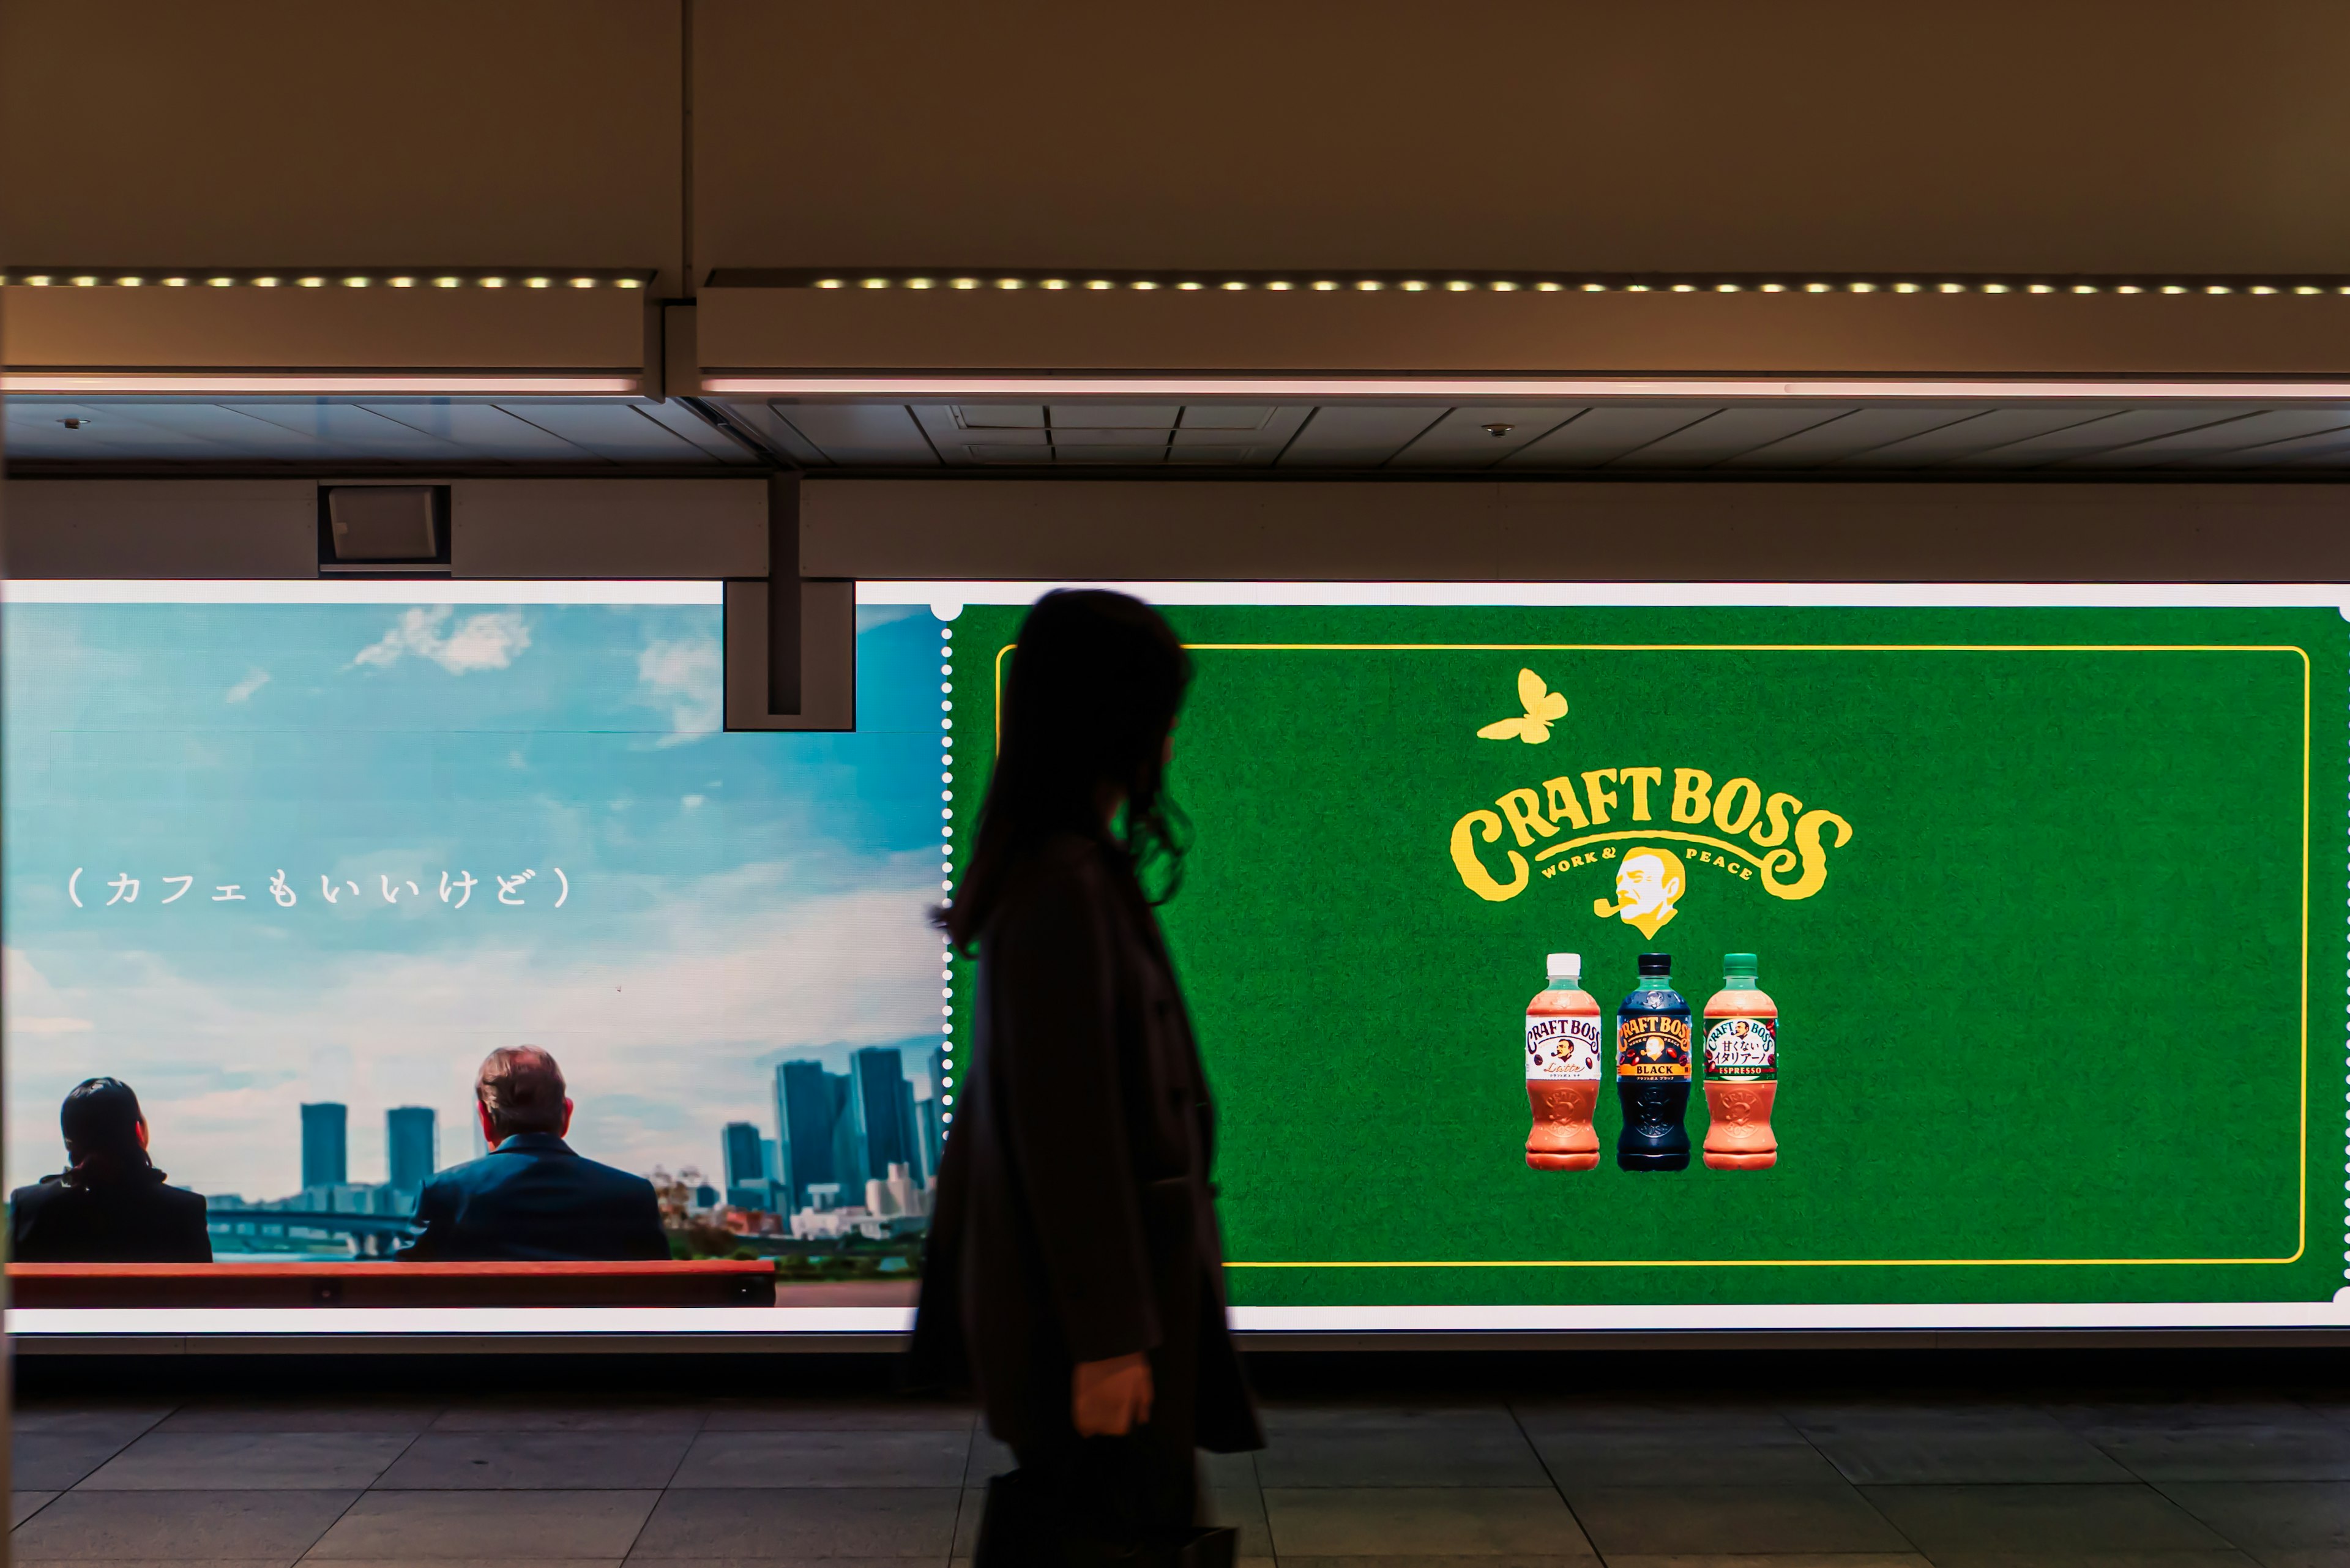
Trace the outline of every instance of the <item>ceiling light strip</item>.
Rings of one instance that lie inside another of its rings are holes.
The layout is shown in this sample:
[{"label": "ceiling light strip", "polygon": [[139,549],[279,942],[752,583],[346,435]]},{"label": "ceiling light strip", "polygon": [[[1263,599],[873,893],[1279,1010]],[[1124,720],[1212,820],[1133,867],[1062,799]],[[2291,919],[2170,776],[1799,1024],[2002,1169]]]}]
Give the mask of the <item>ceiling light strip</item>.
[{"label": "ceiling light strip", "polygon": [[1833,399],[1837,400],[1963,399],[2038,401],[2067,400],[2333,401],[2350,400],[2350,381],[2269,379],[2220,381],[1948,378],[1864,379],[1650,379],[1575,377],[1446,378],[1442,377],[1297,377],[812,376],[727,371],[703,374],[702,390],[713,394],[823,398],[1067,399],[1076,398],[1388,400],[1631,399],[1672,400]]},{"label": "ceiling light strip", "polygon": [[357,395],[503,395],[547,394],[634,395],[641,391],[640,377],[625,375],[501,375],[369,373],[283,374],[170,373],[53,373],[26,371],[0,373],[0,392],[21,395],[209,395],[230,394],[317,396]]},{"label": "ceiling light strip", "polygon": [[828,274],[719,269],[710,286],[806,288],[823,290],[1077,291],[1286,292],[1518,293],[1528,292],[1817,295],[1888,293],[1906,296],[2116,296],[2158,297],[2241,295],[2285,297],[2350,296],[2350,278],[2331,275],[2324,277],[2004,275],[1498,275],[1491,274],[1141,274],[1130,272],[1056,275],[849,272]]},{"label": "ceiling light strip", "polygon": [[643,290],[652,281],[653,274],[544,268],[458,269],[442,268],[342,269],[145,269],[16,266],[0,272],[0,286],[46,288],[162,287],[353,288],[507,288],[586,290],[597,289]]}]

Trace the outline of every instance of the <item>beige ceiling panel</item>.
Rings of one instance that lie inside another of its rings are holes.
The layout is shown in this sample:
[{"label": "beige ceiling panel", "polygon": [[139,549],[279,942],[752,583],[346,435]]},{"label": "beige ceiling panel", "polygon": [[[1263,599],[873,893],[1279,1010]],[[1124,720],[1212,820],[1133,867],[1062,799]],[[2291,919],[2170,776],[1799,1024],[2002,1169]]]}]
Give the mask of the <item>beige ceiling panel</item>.
[{"label": "beige ceiling panel", "polygon": [[1383,463],[1445,414],[1443,407],[1352,406],[1343,405],[1317,408],[1279,459],[1282,467],[1371,468]]},{"label": "beige ceiling panel", "polygon": [[1182,410],[1176,405],[1126,406],[1080,403],[1051,405],[1049,421],[1056,432],[1062,430],[1097,431],[1165,431],[1172,428]]},{"label": "beige ceiling panel", "polygon": [[2262,411],[2240,419],[2167,436],[2074,460],[2071,465],[2085,468],[2148,467],[2238,451],[2350,426],[2350,408],[2314,408]]},{"label": "beige ceiling panel", "polygon": [[1052,449],[1055,466],[1073,464],[1100,464],[1135,466],[1157,466],[1166,462],[1169,449],[1163,445],[1121,444],[1056,445]]},{"label": "beige ceiling panel", "polygon": [[1127,428],[1095,429],[1086,428],[1064,428],[1056,425],[1049,433],[1051,444],[1057,448],[1090,446],[1136,446],[1147,444],[1167,445],[1172,431]]},{"label": "beige ceiling panel", "polygon": [[1626,453],[1610,465],[1617,468],[1698,469],[1736,460],[1758,448],[1830,421],[1852,411],[1850,408],[1803,406],[1799,407],[1729,408]]},{"label": "beige ceiling panel", "polygon": [[847,405],[822,404],[772,405],[775,413],[834,462],[846,465],[934,466],[939,459],[908,409],[892,403]]},{"label": "beige ceiling panel", "polygon": [[1917,468],[1935,465],[2033,436],[2080,426],[2103,418],[2111,410],[2090,407],[2060,405],[2053,407],[2000,408],[1841,460],[1840,467]]},{"label": "beige ceiling panel", "polygon": [[1743,453],[1729,467],[1806,469],[1816,467],[1973,416],[1980,409],[1959,406],[1923,405],[1866,407]]},{"label": "beige ceiling panel", "polygon": [[1244,445],[1268,462],[1278,457],[1315,410],[1311,407],[1298,406],[1236,410],[1243,413],[1263,415],[1258,423],[1225,428],[1191,425],[1189,416],[1197,410],[1186,410],[1186,422],[1174,431],[1170,440],[1176,451],[1191,446],[1225,446]]},{"label": "beige ceiling panel", "polygon": [[627,0],[406,0],[389,5],[300,4],[284,0],[109,0],[103,5],[0,4],[0,225],[8,262],[144,266],[559,266],[660,269],[660,293],[678,292],[681,245],[682,26],[678,5]]},{"label": "beige ceiling panel", "polygon": [[2180,461],[2176,466],[2203,468],[2252,468],[2314,460],[2335,461],[2350,443],[2350,420],[2346,420],[2344,426],[2238,450],[2201,454]]},{"label": "beige ceiling panel", "polygon": [[1577,407],[1537,406],[1530,407],[1467,407],[1451,409],[1388,462],[1390,468],[1470,470],[1490,467],[1583,411]]},{"label": "beige ceiling panel", "polygon": [[2187,431],[2218,425],[2252,411],[2242,407],[2195,407],[2147,409],[2117,411],[2071,427],[2024,439],[1955,460],[1953,467],[1985,468],[2029,468],[2090,455]]},{"label": "beige ceiling panel", "polygon": [[[2350,255],[2350,203],[2325,198],[2350,178],[2350,8],[2307,0],[2054,5],[2040,0],[1986,0],[1963,11],[1849,0],[1690,7],[1501,0],[1469,10],[1200,0],[1179,12],[1059,0],[1020,5],[886,7],[702,0],[695,5],[696,252],[716,265],[1102,267],[1554,267],[1588,270],[2334,271]],[[1530,184],[1560,156],[1573,157],[1572,199],[1544,200]],[[972,145],[976,127],[993,155],[941,155]],[[50,4],[61,29],[88,7]]]},{"label": "beige ceiling panel", "polygon": [[1599,466],[1706,417],[1714,410],[1699,403],[1664,406],[1608,406],[1590,409],[1505,460],[1507,468],[1581,469]]},{"label": "beige ceiling panel", "polygon": [[1280,410],[1271,407],[1207,404],[1183,408],[1180,423],[1183,431],[1248,431],[1263,429]]}]

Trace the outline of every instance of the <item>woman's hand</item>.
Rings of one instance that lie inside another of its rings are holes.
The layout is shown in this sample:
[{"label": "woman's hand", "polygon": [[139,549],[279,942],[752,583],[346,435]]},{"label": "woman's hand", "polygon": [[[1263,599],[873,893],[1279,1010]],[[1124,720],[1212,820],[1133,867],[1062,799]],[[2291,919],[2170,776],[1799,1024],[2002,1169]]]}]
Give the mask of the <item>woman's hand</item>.
[{"label": "woman's hand", "polygon": [[1154,1393],[1146,1353],[1139,1352],[1102,1360],[1077,1364],[1073,1372],[1073,1422],[1080,1437],[1127,1435],[1133,1428],[1149,1422]]}]

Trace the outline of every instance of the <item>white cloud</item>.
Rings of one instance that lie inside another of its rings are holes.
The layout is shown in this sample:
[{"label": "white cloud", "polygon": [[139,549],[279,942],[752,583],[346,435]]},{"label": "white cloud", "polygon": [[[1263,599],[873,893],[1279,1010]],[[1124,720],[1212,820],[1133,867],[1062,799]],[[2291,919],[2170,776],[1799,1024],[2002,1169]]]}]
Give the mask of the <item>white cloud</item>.
[{"label": "white cloud", "polygon": [[720,730],[723,720],[723,658],[720,644],[714,637],[703,636],[673,640],[655,639],[639,656],[639,676],[647,703],[669,711],[672,731],[658,743],[664,746],[692,742]]},{"label": "white cloud", "polygon": [[[573,1141],[586,1154],[636,1171],[691,1162],[714,1169],[719,1129],[730,1119],[772,1122],[772,1064],[782,1058],[924,1036],[937,1029],[936,939],[922,919],[935,884],[920,854],[851,864],[767,863],[688,881],[642,883],[654,906],[616,946],[483,945],[434,955],[344,952],[265,981],[231,984],[171,970],[151,954],[121,953],[103,983],[68,989],[47,984],[20,951],[8,951],[11,1182],[56,1168],[56,1106],[71,1085],[98,1073],[119,1075],[139,1090],[156,1128],[158,1162],[178,1181],[203,1190],[278,1197],[298,1186],[298,1105],[336,1098],[349,1104],[352,1178],[381,1179],[383,1111],[396,1106],[427,1104],[438,1110],[443,1163],[465,1158],[472,1073],[492,1047],[525,1042],[545,1045],[560,1059],[580,1106]],[[26,1019],[71,1016],[90,1026],[64,1038],[25,1030]],[[907,1067],[920,1087],[922,1064],[910,1053]]]},{"label": "white cloud", "polygon": [[9,949],[0,953],[0,977],[5,977],[5,1027],[9,1035],[50,1036],[90,1032],[95,1026],[89,1019],[75,1015],[68,1003],[31,961],[18,950]]},{"label": "white cloud", "polygon": [[260,689],[270,681],[271,676],[267,671],[255,667],[242,680],[226,691],[224,701],[234,705],[247,702]]},{"label": "white cloud", "polygon": [[447,631],[455,613],[452,606],[406,608],[391,630],[355,656],[352,663],[388,669],[411,652],[429,659],[452,674],[507,668],[531,643],[530,632],[520,609],[507,609],[469,616]]},{"label": "white cloud", "polygon": [[11,1034],[39,1036],[88,1032],[95,1027],[90,1021],[72,1016],[10,1016],[6,1027]]},{"label": "white cloud", "polygon": [[698,809],[705,804],[706,797],[699,794],[689,794],[681,796],[681,805],[684,809],[690,811]]}]

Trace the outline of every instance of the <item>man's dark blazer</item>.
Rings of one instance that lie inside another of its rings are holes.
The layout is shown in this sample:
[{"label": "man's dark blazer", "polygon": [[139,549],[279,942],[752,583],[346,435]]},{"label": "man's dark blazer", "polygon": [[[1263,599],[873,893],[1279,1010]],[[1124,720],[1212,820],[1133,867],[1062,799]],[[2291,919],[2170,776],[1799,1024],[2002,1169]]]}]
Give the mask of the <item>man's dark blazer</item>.
[{"label": "man's dark blazer", "polygon": [[56,1175],[10,1194],[10,1261],[24,1262],[211,1262],[213,1254],[205,1224],[206,1200],[196,1193],[165,1185],[163,1173],[144,1167],[119,1179],[82,1184]]},{"label": "man's dark blazer", "polygon": [[579,1157],[553,1134],[517,1134],[506,1137],[489,1155],[437,1173],[421,1193],[415,1216],[424,1233],[396,1256],[420,1262],[665,1260],[671,1257],[653,1188],[647,1179]]},{"label": "man's dark blazer", "polygon": [[1262,1447],[1262,1435],[1227,1325],[1221,1243],[1210,1184],[1214,1118],[1207,1085],[1157,920],[1118,850],[1074,833],[1053,841],[1017,874],[980,937],[974,1050],[959,1078],[925,1261],[914,1348],[918,1376],[941,1383],[973,1376],[993,1432],[1029,1460],[1076,1443],[1071,1410],[1073,1365],[1148,1351],[1155,1386],[1149,1440],[1188,1472],[1193,1444],[1223,1452]]}]

